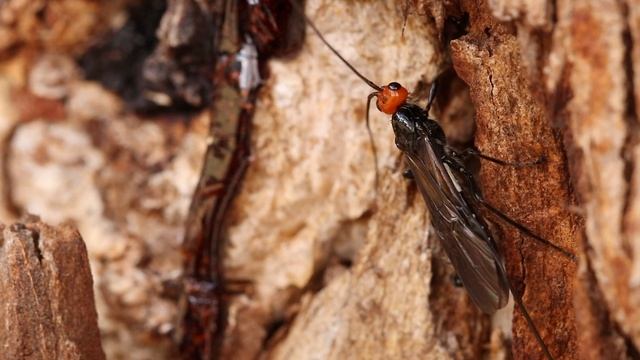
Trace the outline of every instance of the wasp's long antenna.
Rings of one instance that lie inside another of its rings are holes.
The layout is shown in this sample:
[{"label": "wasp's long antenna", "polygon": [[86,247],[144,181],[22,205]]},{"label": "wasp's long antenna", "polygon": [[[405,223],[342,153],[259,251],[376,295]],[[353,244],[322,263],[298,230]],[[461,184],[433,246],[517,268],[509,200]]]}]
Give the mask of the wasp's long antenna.
[{"label": "wasp's long antenna", "polygon": [[431,86],[429,94],[428,102],[426,106],[425,111],[427,115],[427,117],[429,117],[429,113],[436,96],[438,85],[437,79],[435,80],[434,80]]},{"label": "wasp's long antenna", "polygon": [[373,155],[375,172],[375,182],[374,182],[376,191],[377,193],[379,181],[378,177],[378,166],[377,149],[373,138],[373,134],[370,125],[369,116],[371,100],[379,94],[376,92],[370,93],[367,99],[366,114],[366,125],[370,140]]},{"label": "wasp's long antenna", "polygon": [[307,23],[324,44],[351,70],[367,84],[371,87],[377,91],[381,91],[382,88],[364,76],[343,57],[324,37],[315,25],[306,15],[300,5],[294,0],[289,0],[292,5],[304,18]]},{"label": "wasp's long antenna", "polygon": [[289,0],[293,7],[302,15],[306,22],[320,39],[344,64],[368,85],[376,91],[372,93],[368,96],[367,103],[366,125],[371,144],[373,156],[375,173],[375,180],[374,185],[377,193],[379,183],[377,149],[373,138],[373,134],[370,126],[369,117],[370,101],[380,93],[384,89],[364,76],[343,57],[324,37],[322,34],[312,21],[307,17],[302,8],[295,0]]},{"label": "wasp's long antenna", "polygon": [[403,22],[401,32],[401,36],[403,40],[404,38],[404,33],[408,18],[409,6],[409,0],[406,0],[404,9],[403,10]]}]

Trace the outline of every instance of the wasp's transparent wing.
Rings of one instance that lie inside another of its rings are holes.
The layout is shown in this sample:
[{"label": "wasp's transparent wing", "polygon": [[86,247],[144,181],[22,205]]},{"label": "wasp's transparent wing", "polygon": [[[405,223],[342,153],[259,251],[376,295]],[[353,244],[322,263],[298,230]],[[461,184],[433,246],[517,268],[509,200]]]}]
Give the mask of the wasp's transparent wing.
[{"label": "wasp's transparent wing", "polygon": [[432,225],[439,237],[445,251],[474,303],[485,313],[492,313],[506,305],[509,294],[509,288],[502,261],[492,240],[485,226],[477,216],[472,208],[459,192],[463,190],[451,172],[435,152],[428,138],[424,136],[417,139],[415,148],[405,152],[409,165],[430,212]]}]

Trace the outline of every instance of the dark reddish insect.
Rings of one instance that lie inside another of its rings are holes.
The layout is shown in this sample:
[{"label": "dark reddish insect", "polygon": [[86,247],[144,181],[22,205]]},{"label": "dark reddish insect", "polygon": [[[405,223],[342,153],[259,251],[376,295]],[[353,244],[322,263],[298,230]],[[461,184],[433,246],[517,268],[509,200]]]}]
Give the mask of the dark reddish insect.
[{"label": "dark reddish insect", "polygon": [[484,312],[490,314],[507,305],[510,292],[547,359],[553,358],[521,298],[508,279],[503,258],[479,209],[484,208],[529,236],[575,261],[575,255],[538,236],[485,201],[473,176],[467,169],[462,159],[469,155],[499,164],[518,167],[539,164],[543,159],[529,163],[510,163],[485,155],[474,149],[458,152],[448,145],[443,128],[433,119],[429,118],[429,111],[435,98],[436,90],[435,81],[432,86],[426,109],[407,102],[409,91],[397,82],[392,82],[385,86],[379,86],[365,77],[343,58],[327,41],[311,21],[306,18],[308,24],[327,47],[367,84],[375,90],[367,98],[367,127],[371,137],[368,114],[370,101],[376,98],[376,107],[381,111],[392,116],[391,121],[395,136],[396,147],[404,154],[411,173],[423,197],[431,216],[432,227],[440,238],[442,246],[454,267],[461,281],[475,305]]}]

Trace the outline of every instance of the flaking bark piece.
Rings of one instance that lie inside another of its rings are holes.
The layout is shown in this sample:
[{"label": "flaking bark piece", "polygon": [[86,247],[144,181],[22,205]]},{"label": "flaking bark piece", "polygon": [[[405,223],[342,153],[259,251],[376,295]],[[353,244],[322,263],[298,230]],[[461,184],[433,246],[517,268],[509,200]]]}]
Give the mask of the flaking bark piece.
[{"label": "flaking bark piece", "polygon": [[100,342],[92,285],[92,279],[85,245],[79,233],[72,226],[64,225],[55,227],[47,225],[32,217],[21,223],[1,227],[2,233],[0,240],[0,339],[2,359],[105,359]]}]

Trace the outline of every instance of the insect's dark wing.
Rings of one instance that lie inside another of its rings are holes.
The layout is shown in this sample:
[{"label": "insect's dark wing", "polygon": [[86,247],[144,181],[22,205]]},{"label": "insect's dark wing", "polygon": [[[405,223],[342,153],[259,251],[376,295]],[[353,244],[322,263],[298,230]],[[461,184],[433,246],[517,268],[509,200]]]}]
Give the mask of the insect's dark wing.
[{"label": "insect's dark wing", "polygon": [[473,210],[460,194],[460,187],[446,166],[435,153],[427,137],[420,137],[412,151],[405,154],[419,188],[430,212],[433,227],[440,238],[444,249],[473,301],[484,313],[492,313],[506,305],[510,293],[503,265],[487,231],[475,215]]}]

